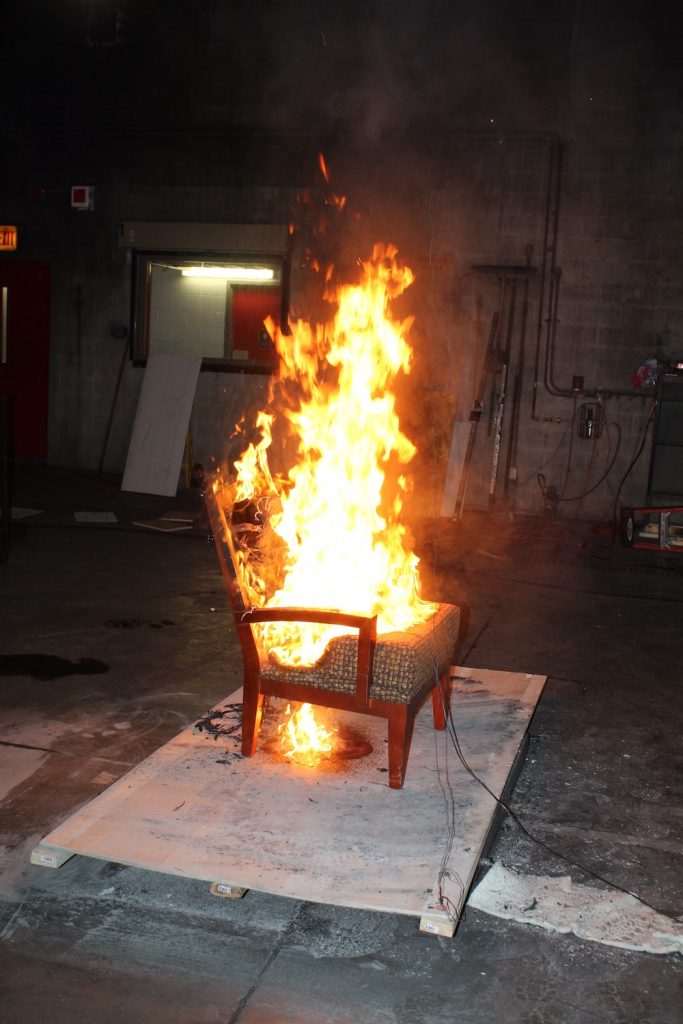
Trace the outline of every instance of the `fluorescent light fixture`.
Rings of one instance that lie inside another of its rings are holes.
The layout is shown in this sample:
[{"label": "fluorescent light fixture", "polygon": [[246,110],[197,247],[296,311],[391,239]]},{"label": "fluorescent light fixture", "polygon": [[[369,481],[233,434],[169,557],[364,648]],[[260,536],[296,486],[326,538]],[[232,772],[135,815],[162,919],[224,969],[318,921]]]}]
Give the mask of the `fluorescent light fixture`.
[{"label": "fluorescent light fixture", "polygon": [[250,282],[254,283],[272,281],[274,277],[274,272],[272,268],[252,266],[192,266],[181,269],[182,276],[187,277],[223,279],[229,282]]}]

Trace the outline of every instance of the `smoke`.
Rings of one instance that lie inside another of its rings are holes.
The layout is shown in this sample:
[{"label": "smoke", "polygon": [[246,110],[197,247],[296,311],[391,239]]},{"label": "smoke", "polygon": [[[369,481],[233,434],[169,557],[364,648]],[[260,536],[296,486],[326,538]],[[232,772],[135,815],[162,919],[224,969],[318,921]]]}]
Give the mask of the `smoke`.
[{"label": "smoke", "polygon": [[556,87],[566,78],[575,5],[574,0],[549,5],[534,1],[520,5],[503,0],[493,4],[473,5],[460,0],[431,0],[427,3],[402,5],[384,0],[317,0],[307,3],[275,3],[266,1],[218,6],[210,20],[214,46],[237,59],[241,70],[260,91],[264,106],[261,114],[270,126],[286,132],[322,129],[340,131],[357,143],[378,144],[387,136],[438,125],[443,128],[477,118],[482,127],[488,118],[501,119],[511,128],[558,91]]}]

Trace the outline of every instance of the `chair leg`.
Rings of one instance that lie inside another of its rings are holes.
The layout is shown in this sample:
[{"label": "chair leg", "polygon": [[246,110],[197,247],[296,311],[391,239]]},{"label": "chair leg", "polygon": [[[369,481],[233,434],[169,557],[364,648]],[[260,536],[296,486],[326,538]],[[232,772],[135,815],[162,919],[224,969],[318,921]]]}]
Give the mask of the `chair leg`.
[{"label": "chair leg", "polygon": [[243,694],[242,733],[241,751],[243,756],[250,757],[254,755],[257,745],[263,709],[264,695],[257,690],[244,687]]},{"label": "chair leg", "polygon": [[443,731],[446,727],[446,721],[450,708],[451,688],[450,665],[444,672],[436,685],[432,691],[432,698],[434,725],[435,729]]},{"label": "chair leg", "polygon": [[414,716],[407,705],[394,705],[391,709],[388,721],[389,769],[389,784],[390,788],[398,789],[402,788],[405,776],[413,730]]}]

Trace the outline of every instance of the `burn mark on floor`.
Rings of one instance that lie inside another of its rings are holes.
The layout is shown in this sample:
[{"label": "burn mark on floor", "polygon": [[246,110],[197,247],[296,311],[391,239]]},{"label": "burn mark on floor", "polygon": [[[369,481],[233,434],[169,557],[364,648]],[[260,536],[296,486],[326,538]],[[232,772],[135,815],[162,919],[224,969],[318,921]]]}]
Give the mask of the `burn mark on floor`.
[{"label": "burn mark on floor", "polygon": [[109,664],[98,659],[81,657],[78,661],[73,661],[54,655],[34,654],[0,656],[0,676],[19,676],[28,677],[37,681],[50,681],[74,675],[81,675],[102,674],[108,672],[110,668]]},{"label": "burn mark on floor", "polygon": [[209,712],[194,723],[194,732],[205,732],[217,739],[220,735],[224,737],[233,735],[241,729],[242,719],[242,704],[229,704]]}]

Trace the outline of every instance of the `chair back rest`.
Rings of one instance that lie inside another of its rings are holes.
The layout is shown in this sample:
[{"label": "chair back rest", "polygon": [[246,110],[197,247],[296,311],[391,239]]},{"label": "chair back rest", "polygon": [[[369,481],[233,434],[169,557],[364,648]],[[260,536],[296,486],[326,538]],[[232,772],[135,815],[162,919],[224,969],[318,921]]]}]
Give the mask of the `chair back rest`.
[{"label": "chair back rest", "polygon": [[204,499],[223,577],[226,585],[232,611],[237,618],[249,609],[245,594],[243,593],[238,570],[239,566],[232,526],[232,506],[226,503],[225,488],[220,485],[220,480],[216,479],[207,489],[204,494]]}]

